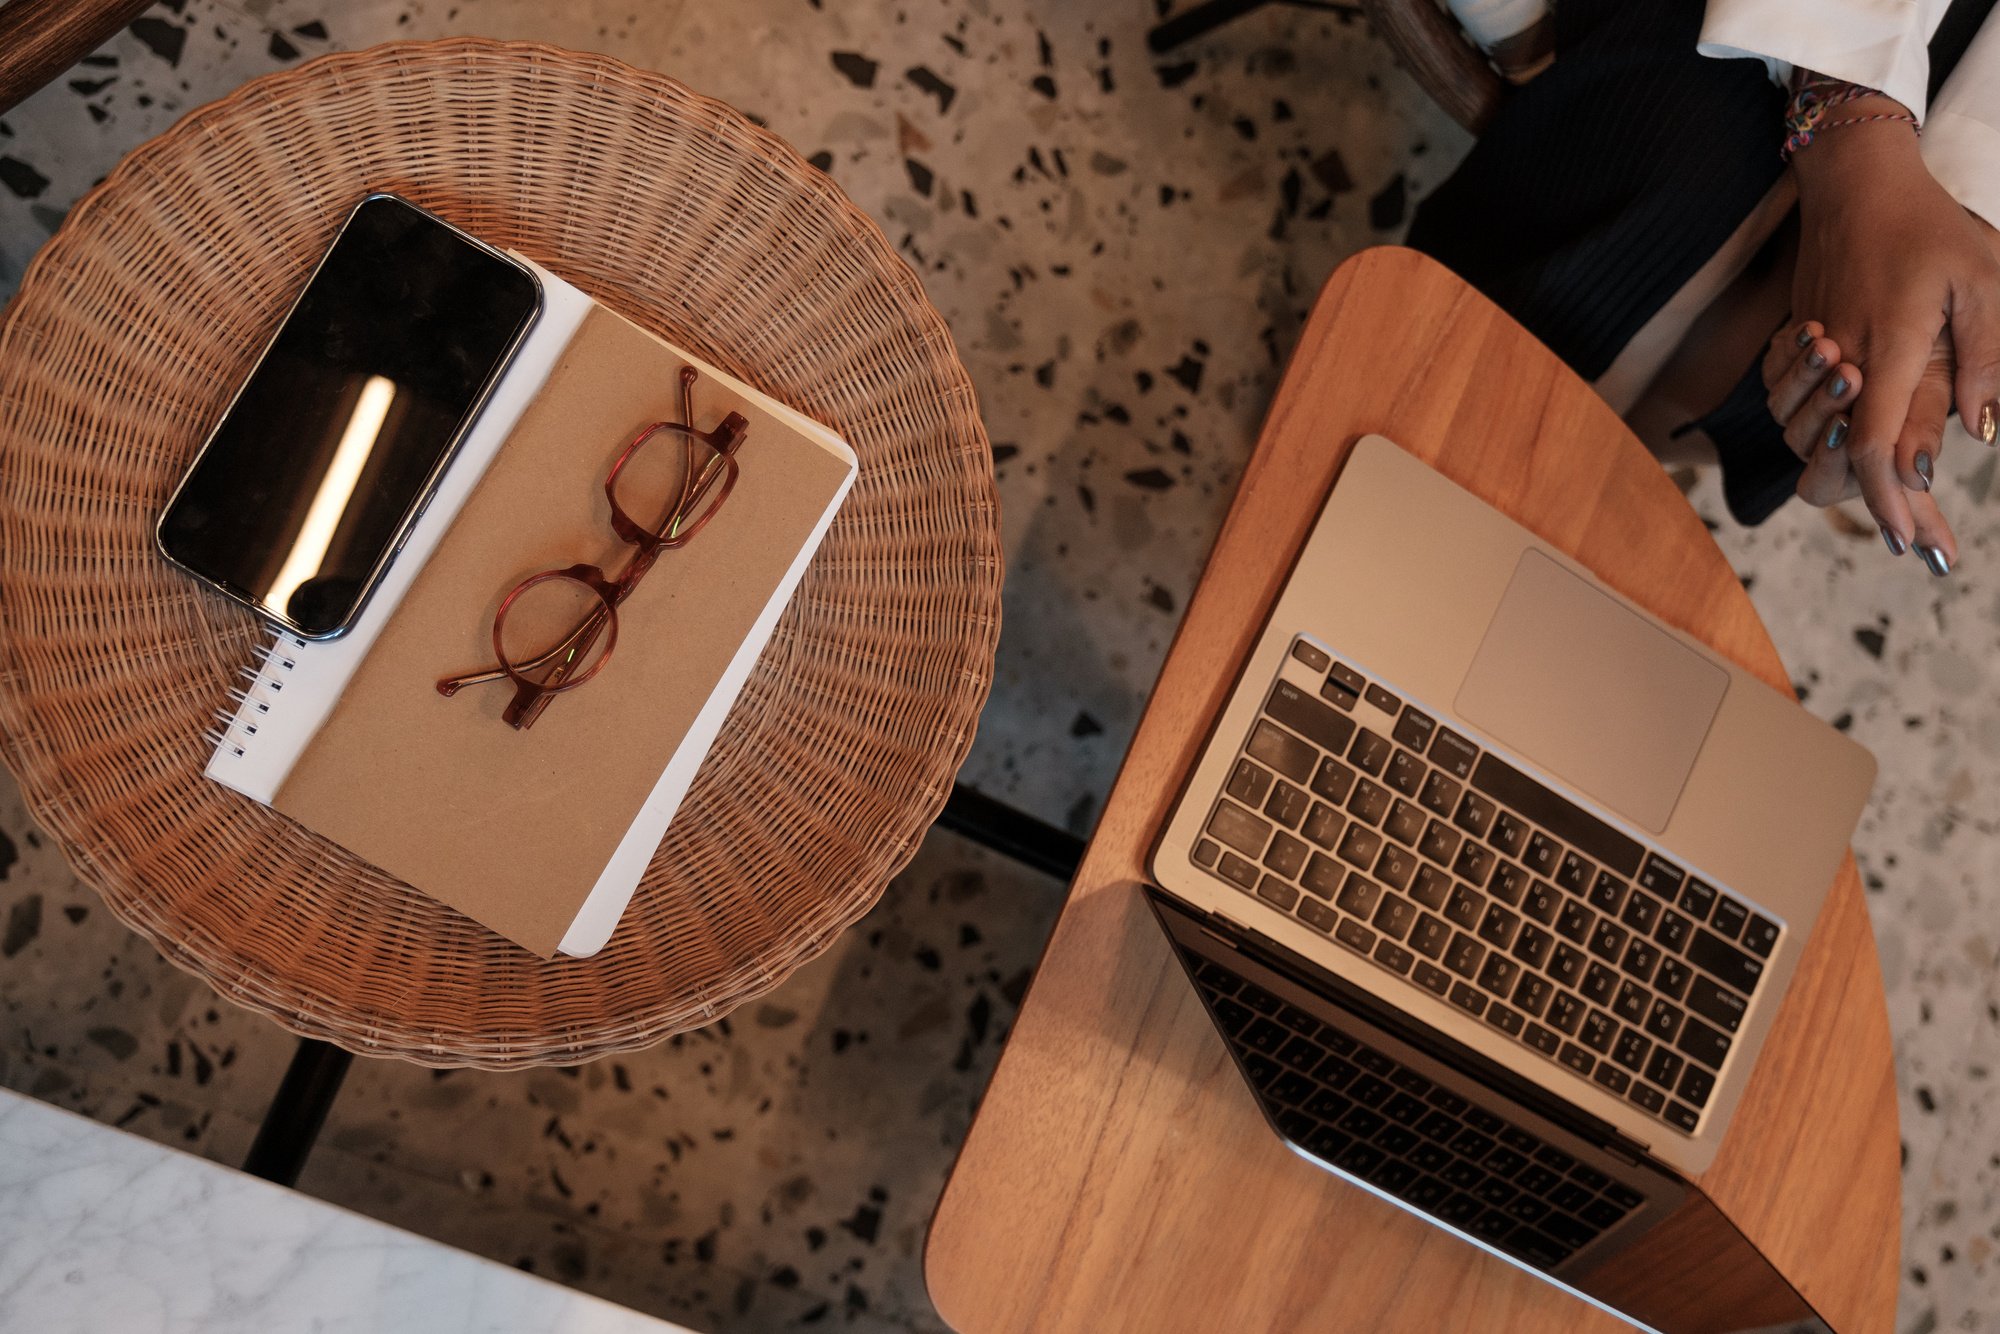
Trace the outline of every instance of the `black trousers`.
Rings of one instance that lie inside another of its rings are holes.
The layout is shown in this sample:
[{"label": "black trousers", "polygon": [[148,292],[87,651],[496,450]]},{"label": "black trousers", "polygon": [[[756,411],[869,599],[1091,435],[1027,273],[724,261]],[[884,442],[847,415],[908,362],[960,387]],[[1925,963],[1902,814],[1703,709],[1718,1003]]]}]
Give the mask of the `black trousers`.
[{"label": "black trousers", "polygon": [[[1587,380],[1602,376],[1633,337],[1724,244],[1780,177],[1784,98],[1758,60],[1705,58],[1695,50],[1704,7],[1700,0],[1561,0],[1555,6],[1558,58],[1546,72],[1512,93],[1455,174],[1417,208],[1407,243],[1439,259],[1503,307]],[[1723,402],[1697,423],[1717,445],[1728,507],[1741,523],[1759,523],[1794,493],[1801,468],[1767,409],[1759,364],[1752,364]],[[1932,89],[1937,89],[1992,8],[1995,0],[1956,0],[1932,44]]]}]

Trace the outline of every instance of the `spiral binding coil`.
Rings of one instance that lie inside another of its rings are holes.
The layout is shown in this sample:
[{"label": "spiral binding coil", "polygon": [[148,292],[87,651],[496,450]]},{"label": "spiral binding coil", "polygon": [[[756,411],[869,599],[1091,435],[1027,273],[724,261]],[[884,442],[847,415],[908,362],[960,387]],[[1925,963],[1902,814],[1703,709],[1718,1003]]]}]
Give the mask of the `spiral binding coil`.
[{"label": "spiral binding coil", "polygon": [[240,668],[238,675],[245,685],[230,687],[226,694],[237,703],[233,711],[216,710],[213,716],[217,725],[204,730],[204,737],[217,751],[226,747],[235,757],[243,758],[250,740],[259,730],[257,719],[269,713],[276,695],[283,690],[286,676],[297,668],[299,653],[308,647],[307,642],[283,630],[274,630],[257,667]]}]

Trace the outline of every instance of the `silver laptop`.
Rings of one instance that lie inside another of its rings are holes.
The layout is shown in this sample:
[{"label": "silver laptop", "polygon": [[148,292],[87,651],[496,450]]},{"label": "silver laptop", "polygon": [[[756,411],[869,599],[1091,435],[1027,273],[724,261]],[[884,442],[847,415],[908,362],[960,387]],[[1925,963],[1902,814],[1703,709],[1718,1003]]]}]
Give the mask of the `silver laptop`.
[{"label": "silver laptop", "polygon": [[[1748,673],[1614,593],[1578,564],[1378,435],[1355,445],[1153,852],[1154,908],[1273,1126],[1299,1153],[1502,1256],[1617,1305],[1588,1280],[1692,1197],[1684,1182],[1712,1162],[1841,861],[1875,775],[1871,754]],[[1641,1318],[1679,1324],[1658,1301]]]}]

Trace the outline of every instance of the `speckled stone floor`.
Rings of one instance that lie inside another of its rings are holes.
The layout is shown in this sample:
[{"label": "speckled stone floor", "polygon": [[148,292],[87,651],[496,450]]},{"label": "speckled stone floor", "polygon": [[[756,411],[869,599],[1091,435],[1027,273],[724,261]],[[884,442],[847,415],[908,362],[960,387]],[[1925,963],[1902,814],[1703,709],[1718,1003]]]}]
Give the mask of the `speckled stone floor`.
[{"label": "speckled stone floor", "polygon": [[[464,31],[606,50],[735,103],[816,157],[916,265],[972,372],[996,451],[1010,573],[997,681],[965,779],[1051,821],[1087,832],[1122,754],[1306,308],[1341,257],[1399,234],[1410,204],[1447,173],[1466,144],[1349,13],[1271,9],[1164,60],[1143,47],[1154,5],[1064,5],[1051,0],[615,2],[186,0],[164,4],[0,123],[0,295],[77,198],[128,149],[247,78],[324,51]],[[936,1329],[917,1264],[922,1229],[1055,910],[1060,887],[940,833],[866,921],[769,999],[709,1030],[625,1060],[516,1078],[358,1063],[301,1185],[337,1202],[712,1331],[825,1323],[872,1330]],[[1947,460],[1944,489],[1964,547],[1960,572],[1940,582],[1802,509],[1753,532],[1718,530],[1812,707],[1876,748],[1885,776],[1857,840],[1888,980],[1907,1150],[1903,1334],[1990,1329],[2000,1316],[2000,850],[1991,791],[2000,790],[2000,480],[1968,445]],[[116,924],[40,837],[0,778],[0,1082],[226,1161],[239,1161],[293,1044],[272,1026],[218,1003]],[[1703,514],[1724,514],[1707,482],[1693,496]]]}]

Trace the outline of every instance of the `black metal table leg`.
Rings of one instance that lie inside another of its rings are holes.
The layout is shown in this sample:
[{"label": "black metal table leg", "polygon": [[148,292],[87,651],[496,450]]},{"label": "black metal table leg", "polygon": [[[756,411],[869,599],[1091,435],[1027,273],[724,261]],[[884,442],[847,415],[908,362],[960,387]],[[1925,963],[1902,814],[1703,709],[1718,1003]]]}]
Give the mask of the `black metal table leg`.
[{"label": "black metal table leg", "polygon": [[303,1038],[265,1115],[244,1163],[245,1172],[287,1186],[295,1186],[353,1058],[349,1052],[322,1041]]},{"label": "black metal table leg", "polygon": [[1073,878],[1082,858],[1086,842],[1081,838],[984,795],[963,784],[956,784],[938,820],[938,825],[1067,883]]}]

